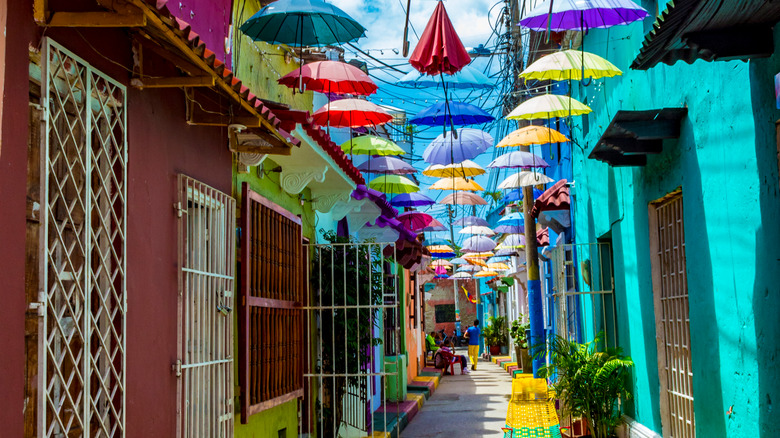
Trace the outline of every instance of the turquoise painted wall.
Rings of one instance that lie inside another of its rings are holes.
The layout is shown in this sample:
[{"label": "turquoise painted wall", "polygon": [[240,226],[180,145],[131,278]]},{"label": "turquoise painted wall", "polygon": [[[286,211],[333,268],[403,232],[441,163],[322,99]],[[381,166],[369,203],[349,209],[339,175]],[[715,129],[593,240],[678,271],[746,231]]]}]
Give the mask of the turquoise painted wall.
[{"label": "turquoise painted wall", "polygon": [[[773,76],[780,71],[780,56],[758,60],[661,64],[647,71],[628,70],[653,20],[644,23],[590,31],[585,40],[585,50],[604,56],[624,71],[624,76],[595,81],[586,87],[573,83],[573,94],[593,108],[593,114],[573,120],[573,171],[576,183],[573,198],[577,242],[593,242],[610,232],[613,244],[619,343],[636,362],[633,377],[634,401],[627,406],[627,414],[660,434],[659,394],[648,226],[648,204],[681,186],[683,194],[691,331],[695,417],[698,437],[770,436],[773,405],[780,397],[778,350],[780,335],[777,312],[780,307],[780,211],[775,123],[780,116],[774,102]],[[614,168],[586,157],[617,111],[688,106],[679,140],[665,141],[663,154],[649,157],[647,167]],[[653,2],[643,2],[651,13],[657,10]],[[780,47],[777,29],[774,46]],[[726,413],[733,405],[733,415]]]}]

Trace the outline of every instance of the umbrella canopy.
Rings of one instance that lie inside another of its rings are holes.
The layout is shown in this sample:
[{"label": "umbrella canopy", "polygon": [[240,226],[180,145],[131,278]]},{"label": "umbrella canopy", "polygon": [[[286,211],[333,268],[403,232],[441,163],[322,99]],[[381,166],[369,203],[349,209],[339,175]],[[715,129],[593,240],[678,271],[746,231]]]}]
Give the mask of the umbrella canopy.
[{"label": "umbrella canopy", "polygon": [[314,91],[322,93],[369,95],[375,93],[378,87],[362,70],[350,64],[334,61],[321,61],[303,65],[301,68],[295,70],[280,78],[277,82],[290,88],[295,88],[303,85],[307,91]]},{"label": "umbrella canopy", "polygon": [[524,225],[501,224],[503,225],[499,225],[494,229],[495,233],[502,234],[520,234],[524,233]]},{"label": "umbrella canopy", "polygon": [[497,247],[498,249],[513,248],[521,248],[525,246],[526,242],[524,234],[508,234],[503,240]]},{"label": "umbrella canopy", "polygon": [[503,248],[505,249],[499,249],[496,253],[497,256],[515,256],[519,254],[519,253],[517,249],[507,248]]},{"label": "umbrella canopy", "polygon": [[431,266],[443,266],[447,267],[448,266],[452,266],[452,263],[446,260],[442,259],[434,261],[431,264]]},{"label": "umbrella canopy", "polygon": [[452,279],[470,279],[473,277],[467,272],[456,272],[456,273],[450,276],[449,278]]},{"label": "umbrella canopy", "polygon": [[449,229],[448,227],[444,226],[441,222],[434,218],[433,218],[431,222],[424,228],[420,231],[428,232],[445,231]]},{"label": "umbrella canopy", "polygon": [[383,109],[377,105],[362,99],[341,99],[324,105],[312,114],[314,124],[324,126],[328,124],[333,127],[347,127],[352,128],[368,126],[377,126],[389,122],[393,117]]},{"label": "umbrella canopy", "polygon": [[520,73],[520,77],[526,80],[547,80],[560,81],[573,79],[578,80],[585,78],[598,79],[604,77],[612,77],[623,74],[621,70],[605,59],[595,54],[576,50],[565,50],[542,57]]},{"label": "umbrella canopy", "polygon": [[342,10],[331,4],[318,0],[278,0],[262,9],[241,25],[240,30],[254,40],[267,42],[273,44],[284,44],[300,46],[322,46],[354,41],[363,36],[366,29]]},{"label": "umbrella canopy", "polygon": [[488,227],[484,226],[472,225],[474,226],[469,226],[462,229],[459,233],[464,234],[483,235],[487,236],[491,236],[497,234],[493,230]]},{"label": "umbrella canopy", "polygon": [[476,272],[482,269],[478,266],[474,265],[463,265],[456,270],[456,272]]},{"label": "umbrella canopy", "polygon": [[455,258],[449,261],[454,265],[461,265],[468,264],[468,261],[462,258]]},{"label": "umbrella canopy", "polygon": [[555,180],[541,173],[533,171],[522,171],[508,177],[497,186],[498,190],[504,189],[522,187],[546,184]]},{"label": "umbrella canopy", "polygon": [[408,123],[415,125],[438,126],[453,125],[458,126],[487,123],[496,119],[491,115],[477,106],[463,102],[452,101],[454,102],[443,102],[437,103],[418,112]]},{"label": "umbrella canopy", "polygon": [[487,269],[494,271],[501,271],[510,269],[508,265],[506,263],[500,262],[497,262],[493,263],[488,263],[487,265]]},{"label": "umbrella canopy", "polygon": [[491,270],[483,270],[474,274],[475,279],[476,278],[493,277],[500,275],[496,272]]},{"label": "umbrella canopy", "polygon": [[[505,194],[505,195],[502,199],[503,202],[511,203],[523,199],[522,189],[513,189]],[[534,188],[533,193],[534,199],[537,199],[544,191]]]},{"label": "umbrella canopy", "polygon": [[353,155],[378,155],[382,156],[393,155],[401,155],[406,152],[393,142],[387,139],[370,135],[363,135],[365,136],[356,137],[341,144],[341,149],[346,153]]},{"label": "umbrella canopy", "polygon": [[598,28],[607,28],[612,26],[628,24],[645,18],[649,15],[645,10],[630,0],[546,0],[531,11],[525,18],[520,21],[520,25],[536,31],[544,31],[548,30],[556,32],[571,30],[584,30]]},{"label": "umbrella canopy", "polygon": [[461,249],[465,252],[485,252],[490,251],[495,248],[496,244],[493,240],[484,236],[477,235],[469,238],[465,240],[463,244]]},{"label": "umbrella canopy", "polygon": [[427,196],[418,192],[414,192],[412,193],[404,193],[393,196],[392,200],[390,202],[391,205],[397,207],[415,207],[431,205],[436,203],[434,200]]},{"label": "umbrella canopy", "polygon": [[474,216],[467,216],[462,218],[455,221],[452,225],[459,226],[470,226],[474,225],[481,226],[489,226],[489,223],[484,219]]},{"label": "umbrella canopy", "polygon": [[440,179],[430,186],[429,189],[438,190],[451,190],[474,191],[481,191],[485,189],[473,180],[466,179],[466,178],[459,177],[457,178],[444,178]]},{"label": "umbrella canopy", "polygon": [[411,174],[416,172],[416,169],[410,164],[400,159],[389,156],[379,156],[381,157],[371,158],[365,162],[357,166],[357,169],[366,172],[385,174]]},{"label": "umbrella canopy", "polygon": [[541,119],[547,119],[557,117],[566,117],[570,115],[575,116],[590,113],[592,110],[587,106],[567,96],[548,94],[529,99],[520,104],[505,117],[507,119],[522,119],[526,120]]},{"label": "umbrella canopy", "polygon": [[441,204],[450,205],[487,205],[487,201],[478,195],[473,193],[467,192],[456,192],[447,196],[438,202]]},{"label": "umbrella canopy", "polygon": [[502,218],[498,220],[498,224],[502,225],[506,225],[523,226],[524,224],[524,218],[522,213],[516,213],[511,213],[502,217]]},{"label": "umbrella canopy", "polygon": [[550,167],[548,163],[541,157],[530,152],[522,151],[514,151],[507,154],[501,155],[491,162],[487,167],[494,168],[543,168]]},{"label": "umbrella canopy", "polygon": [[405,177],[398,175],[386,175],[382,176],[378,176],[369,182],[369,187],[384,193],[389,193],[393,194],[417,192],[419,188],[414,182]]},{"label": "umbrella canopy", "polygon": [[425,162],[433,164],[450,165],[448,164],[458,163],[475,158],[493,145],[494,140],[491,135],[481,130],[470,128],[461,128],[457,130],[457,139],[449,131],[439,135],[428,145],[423,153],[423,158]]},{"label": "umbrella canopy", "polygon": [[512,132],[503,138],[495,147],[525,146],[567,142],[570,140],[558,131],[542,126],[530,125]]},{"label": "umbrella canopy", "polygon": [[447,88],[462,89],[489,89],[494,88],[496,84],[482,72],[470,65],[466,65],[459,71],[453,75],[444,74],[442,78],[438,78],[434,76],[428,76],[414,70],[408,73],[399,80],[396,84],[406,87],[415,88],[438,87],[442,86],[442,79]]},{"label": "umbrella canopy", "polygon": [[440,178],[455,177],[468,177],[480,175],[486,173],[486,170],[478,164],[470,160],[461,161],[463,162],[444,165],[438,164],[433,164],[427,167],[422,173],[427,176]]},{"label": "umbrella canopy", "polygon": [[419,72],[433,76],[441,73],[454,74],[470,63],[471,59],[456,32],[449,18],[442,2],[438,3],[423,32],[417,45],[409,58],[409,63]]},{"label": "umbrella canopy", "polygon": [[425,213],[413,211],[400,214],[396,217],[405,227],[413,231],[418,231],[430,224],[433,219],[433,217]]},{"label": "umbrella canopy", "polygon": [[465,254],[464,253],[463,258],[469,259],[470,263],[477,264],[478,262],[485,263],[476,259],[486,259],[493,256],[493,252],[487,251],[482,252],[477,252]]}]

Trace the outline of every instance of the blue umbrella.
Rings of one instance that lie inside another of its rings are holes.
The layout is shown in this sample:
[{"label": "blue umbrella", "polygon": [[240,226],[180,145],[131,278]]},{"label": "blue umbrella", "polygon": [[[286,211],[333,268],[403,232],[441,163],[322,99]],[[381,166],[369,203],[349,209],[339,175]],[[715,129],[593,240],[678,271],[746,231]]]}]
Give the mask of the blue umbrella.
[{"label": "blue umbrella", "polygon": [[394,196],[390,202],[391,205],[397,207],[415,207],[431,205],[437,203],[429,197],[418,192],[414,192],[412,193],[405,193],[399,194]]},{"label": "blue umbrella", "polygon": [[366,29],[342,10],[321,0],[278,0],[262,9],[241,25],[240,30],[254,40],[267,42],[273,44],[284,44],[302,46],[321,46],[354,41],[363,36]]},{"label": "blue umbrella", "polygon": [[522,213],[511,213],[499,219],[498,224],[503,225],[511,225],[522,226],[524,223],[524,219]]},{"label": "blue umbrella", "polygon": [[499,225],[493,230],[498,234],[520,234],[524,233],[524,226],[520,225]]},{"label": "blue umbrella", "polygon": [[398,158],[390,156],[381,156],[368,159],[367,161],[357,166],[357,169],[365,172],[381,174],[411,174],[416,172],[416,169],[408,163]]},{"label": "blue umbrella", "polygon": [[[490,89],[495,87],[495,83],[483,73],[474,67],[467,65],[461,70],[453,75],[444,75],[443,80],[447,88],[464,89]],[[397,83],[401,86],[413,88],[440,87],[442,84],[442,79],[434,76],[425,75],[415,70],[413,70],[401,78]]]},{"label": "blue umbrella", "polygon": [[[514,189],[503,195],[502,202],[510,203],[521,200],[523,198],[522,189]],[[544,191],[534,188],[533,191],[534,199],[537,199]]]},{"label": "blue umbrella", "polygon": [[436,137],[426,148],[423,153],[423,157],[424,161],[432,164],[438,164],[447,165],[455,163],[460,163],[465,160],[469,160],[481,154],[493,145],[494,139],[490,134],[480,130],[472,128],[458,128],[455,135],[446,132]]},{"label": "blue umbrella", "polygon": [[459,126],[486,123],[495,120],[495,118],[477,106],[462,102],[457,102],[440,102],[422,110],[413,118],[409,120],[409,123],[415,125],[440,126],[452,125]]}]

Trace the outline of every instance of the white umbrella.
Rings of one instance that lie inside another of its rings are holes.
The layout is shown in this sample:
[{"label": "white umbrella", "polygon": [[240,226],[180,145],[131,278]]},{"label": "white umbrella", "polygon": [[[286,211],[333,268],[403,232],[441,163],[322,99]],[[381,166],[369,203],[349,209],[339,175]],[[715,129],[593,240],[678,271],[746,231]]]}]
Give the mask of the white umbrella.
[{"label": "white umbrella", "polygon": [[496,235],[494,231],[488,227],[483,226],[473,225],[474,226],[469,226],[462,229],[459,233],[463,234],[484,235],[489,236]]},{"label": "white umbrella", "polygon": [[541,173],[533,171],[522,171],[508,177],[498,185],[497,189],[507,189],[545,184],[555,181],[553,179]]},{"label": "white umbrella", "polygon": [[473,277],[467,272],[458,272],[454,274],[448,277],[451,279],[470,279]]}]

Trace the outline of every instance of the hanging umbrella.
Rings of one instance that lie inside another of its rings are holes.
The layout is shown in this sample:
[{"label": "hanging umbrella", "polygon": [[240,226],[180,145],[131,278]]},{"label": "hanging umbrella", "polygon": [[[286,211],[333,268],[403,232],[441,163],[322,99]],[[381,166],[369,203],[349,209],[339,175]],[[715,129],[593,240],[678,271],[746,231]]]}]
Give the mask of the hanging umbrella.
[{"label": "hanging umbrella", "polygon": [[436,137],[428,146],[423,153],[423,158],[426,163],[446,165],[461,162],[475,158],[493,145],[494,140],[491,135],[481,130],[470,128],[461,128],[457,130],[457,136],[453,136],[451,132],[446,132]]},{"label": "hanging umbrella", "polygon": [[361,95],[369,95],[375,93],[378,87],[365,72],[350,64],[336,61],[321,61],[304,65],[299,69],[295,70],[280,78],[277,82],[290,88],[295,88],[303,85],[306,90],[324,93]]},{"label": "hanging umbrella", "polygon": [[487,265],[487,269],[494,271],[504,271],[510,269],[510,267],[505,263],[499,262],[496,262],[492,263],[488,263]]},{"label": "hanging umbrella", "polygon": [[[504,194],[506,195],[502,198],[502,202],[509,203],[521,200],[523,197],[522,189],[514,189]],[[545,191],[534,188],[533,191],[534,199],[536,199]]]},{"label": "hanging umbrella", "polygon": [[452,263],[446,260],[440,259],[441,260],[437,260],[431,263],[431,266],[443,266],[445,267],[452,266]]},{"label": "hanging umbrella", "polygon": [[524,226],[524,217],[522,213],[515,212],[504,216],[498,220],[498,224],[503,225]]},{"label": "hanging umbrella", "polygon": [[461,161],[463,162],[444,165],[438,164],[429,165],[422,173],[426,176],[442,178],[453,177],[470,177],[484,174],[486,171],[482,166],[470,160]]},{"label": "hanging umbrella", "polygon": [[484,219],[474,216],[467,216],[462,218],[455,221],[452,225],[459,226],[470,226],[474,225],[481,226],[489,226],[489,223]]},{"label": "hanging umbrella", "polygon": [[[470,65],[466,65],[458,72],[453,75],[443,75],[443,82],[447,88],[462,89],[489,89],[494,88],[496,84],[482,72]],[[397,81],[397,84],[405,87],[416,88],[438,87],[442,85],[442,80],[433,76],[429,76],[414,70],[413,70]]]},{"label": "hanging umbrella", "polygon": [[526,100],[509,113],[505,118],[510,120],[517,119],[531,120],[536,119],[547,119],[557,117],[563,117],[580,115],[590,113],[592,110],[587,106],[567,96],[548,94],[542,95]]},{"label": "hanging umbrella", "polygon": [[497,147],[523,146],[538,145],[552,143],[558,143],[567,142],[570,140],[558,131],[542,126],[530,125],[512,132],[503,138],[496,146]]},{"label": "hanging umbrella", "polygon": [[413,182],[407,178],[399,175],[386,175],[382,176],[378,176],[369,182],[369,187],[384,193],[394,194],[415,192],[419,191],[419,187]]},{"label": "hanging umbrella", "polygon": [[460,234],[466,234],[492,236],[496,234],[493,230],[485,226],[480,226],[474,225],[466,227],[459,231]]},{"label": "hanging umbrella", "polygon": [[499,190],[504,189],[539,185],[546,184],[555,180],[541,173],[532,171],[521,171],[508,177],[497,186]]},{"label": "hanging umbrella", "polygon": [[393,142],[387,139],[370,135],[363,135],[365,136],[356,137],[341,144],[341,149],[346,153],[353,155],[378,155],[382,156],[393,155],[401,155],[406,152]]},{"label": "hanging umbrella", "polygon": [[475,191],[481,191],[485,189],[473,180],[462,178],[441,178],[429,187],[429,189],[436,190],[452,190]]},{"label": "hanging umbrella", "polygon": [[462,258],[455,258],[449,261],[454,265],[463,265],[468,264],[468,261]]},{"label": "hanging umbrella", "polygon": [[476,194],[467,192],[456,192],[447,196],[438,202],[441,204],[450,205],[487,205],[488,203],[483,198]]},{"label": "hanging umbrella", "polygon": [[482,269],[478,266],[474,265],[463,265],[456,270],[456,272],[476,272]]},{"label": "hanging umbrella", "polygon": [[517,256],[519,253],[517,249],[507,248],[503,248],[505,249],[500,249],[494,253],[498,256],[500,255],[503,256]]},{"label": "hanging umbrella", "polygon": [[302,46],[323,46],[354,41],[363,36],[366,29],[342,10],[331,4],[318,0],[278,0],[262,9],[241,25],[240,30],[254,40],[267,42],[273,44],[282,44]]},{"label": "hanging umbrella", "polygon": [[470,63],[471,59],[456,32],[449,18],[441,0],[437,5],[422,34],[419,42],[409,58],[409,63],[419,72],[433,76],[443,73],[454,74]]},{"label": "hanging umbrella", "polygon": [[514,151],[507,154],[500,155],[487,166],[493,168],[546,168],[550,166],[544,159],[533,153],[524,151]]},{"label": "hanging umbrella", "polygon": [[524,234],[510,234],[506,236],[496,248],[498,249],[515,248],[521,248],[525,247],[526,242]]},{"label": "hanging umbrella", "polygon": [[397,207],[416,207],[423,206],[432,205],[437,202],[425,195],[418,192],[412,193],[404,193],[393,196],[392,200],[390,202],[391,205]]},{"label": "hanging umbrella", "polygon": [[467,272],[456,272],[456,273],[448,277],[451,279],[470,279],[473,277]]},{"label": "hanging umbrella", "polygon": [[428,226],[427,226],[420,231],[427,232],[445,231],[449,229],[449,228],[443,225],[441,222],[434,218]]},{"label": "hanging umbrella", "polygon": [[486,259],[493,256],[493,252],[487,251],[483,251],[485,252],[478,252],[463,254],[463,258],[469,259],[470,263],[477,263],[480,261],[477,259]]},{"label": "hanging umbrella", "polygon": [[502,256],[496,255],[485,261],[489,264],[494,263],[505,262],[510,260],[510,257],[506,256]]},{"label": "hanging umbrella", "polygon": [[455,255],[454,251],[450,250],[445,251],[445,250],[436,251],[434,250],[429,250],[430,253],[433,258],[447,258],[454,257]]},{"label": "hanging umbrella", "polygon": [[367,172],[382,174],[411,174],[417,171],[412,165],[400,159],[389,156],[379,156],[381,157],[371,158],[365,162],[357,166],[357,169]]},{"label": "hanging umbrella", "polygon": [[383,109],[377,105],[362,99],[343,99],[326,104],[312,114],[314,124],[322,126],[329,125],[335,127],[347,127],[352,128],[370,126],[377,126],[389,122],[393,117]]},{"label": "hanging umbrella", "polygon": [[571,30],[585,31],[589,29],[600,28],[607,28],[612,26],[628,24],[645,18],[649,15],[645,10],[630,0],[546,0],[531,11],[525,18],[520,21],[520,25],[536,31],[548,31],[559,32]]},{"label": "hanging umbrella", "polygon": [[446,246],[449,250],[453,249],[448,246],[449,244],[446,240],[442,239],[427,239],[423,241],[422,245],[427,248],[435,247],[440,246]]},{"label": "hanging umbrella", "polygon": [[453,125],[457,126],[477,124],[481,124],[496,120],[493,116],[475,105],[457,101],[449,102],[444,102],[437,103],[418,112],[415,116],[407,122],[414,125],[441,126]]},{"label": "hanging umbrella", "polygon": [[482,236],[476,235],[478,236],[473,236],[465,240],[463,244],[461,249],[465,252],[485,252],[490,251],[495,248],[496,244],[492,239]]},{"label": "hanging umbrella", "polygon": [[433,219],[433,217],[425,213],[414,211],[410,211],[398,215],[396,218],[398,220],[407,228],[412,231],[416,231],[420,230],[430,224]]},{"label": "hanging umbrella", "polygon": [[544,56],[525,69],[519,76],[526,80],[538,80],[542,81],[549,80],[556,81],[571,80],[581,80],[585,78],[598,79],[604,77],[612,77],[623,74],[621,70],[604,58],[591,53],[575,50],[565,50]]},{"label": "hanging umbrella", "polygon": [[500,275],[496,272],[491,270],[483,270],[474,274],[475,279],[476,278],[493,277]]},{"label": "hanging umbrella", "polygon": [[524,233],[524,225],[519,225],[503,224],[498,226],[493,230],[498,234],[520,234]]}]

